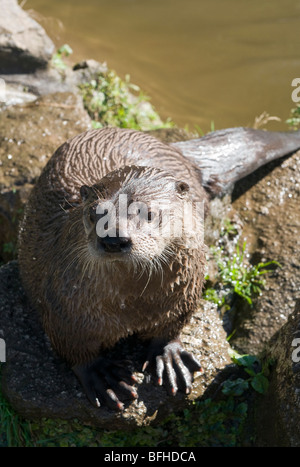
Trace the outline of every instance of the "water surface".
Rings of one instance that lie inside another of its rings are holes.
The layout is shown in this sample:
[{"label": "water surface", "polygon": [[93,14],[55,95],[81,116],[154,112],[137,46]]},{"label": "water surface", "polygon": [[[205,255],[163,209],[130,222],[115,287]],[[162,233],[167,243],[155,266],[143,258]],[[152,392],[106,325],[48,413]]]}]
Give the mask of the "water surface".
[{"label": "water surface", "polygon": [[[129,73],[132,80],[151,96],[152,102],[163,117],[169,116],[180,126],[188,125],[191,130],[196,124],[205,132],[210,130],[212,120],[216,128],[253,124],[255,117],[265,111],[285,120],[294,104],[291,99],[293,77],[300,77],[300,0],[91,0],[27,0],[24,9],[33,9],[38,13],[40,21],[58,47],[67,42],[74,49],[73,61],[88,58],[104,61],[122,76]],[[287,129],[285,123],[272,123],[268,129]]]}]

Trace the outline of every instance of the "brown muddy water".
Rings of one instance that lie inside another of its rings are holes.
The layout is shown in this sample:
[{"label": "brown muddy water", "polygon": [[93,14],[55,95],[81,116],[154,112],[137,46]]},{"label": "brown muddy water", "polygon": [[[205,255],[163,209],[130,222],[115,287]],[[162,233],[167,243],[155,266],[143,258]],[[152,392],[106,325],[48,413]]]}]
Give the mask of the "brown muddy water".
[{"label": "brown muddy water", "polygon": [[281,123],[275,122],[268,124],[267,128],[277,130],[288,129],[284,122],[289,116],[290,109],[295,106],[291,98],[293,78],[300,77],[300,0],[91,0],[28,0],[22,3],[24,10],[34,10],[33,15],[45,28],[57,46],[68,43],[74,51],[72,58],[73,62],[86,58],[92,58],[105,62],[120,75],[130,74],[131,80],[151,96],[151,101],[162,116],[169,117],[180,126],[188,125],[191,131],[196,124],[205,132],[209,131],[213,121],[216,129],[244,125],[253,125],[255,117],[265,111],[282,119]]}]

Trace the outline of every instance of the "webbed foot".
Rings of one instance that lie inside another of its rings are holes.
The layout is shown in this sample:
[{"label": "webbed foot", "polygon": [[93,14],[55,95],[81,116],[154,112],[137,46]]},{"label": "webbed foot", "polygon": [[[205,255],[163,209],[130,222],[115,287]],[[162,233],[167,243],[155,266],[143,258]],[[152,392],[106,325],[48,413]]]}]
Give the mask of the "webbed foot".
[{"label": "webbed foot", "polygon": [[89,400],[94,406],[99,407],[105,405],[112,409],[120,411],[124,409],[124,404],[118,399],[135,399],[138,397],[135,388],[131,385],[136,383],[136,379],[129,370],[124,367],[124,362],[115,362],[103,357],[101,357],[90,364],[74,366],[72,369],[78,378]]},{"label": "webbed foot", "polygon": [[191,392],[194,372],[201,372],[203,371],[199,362],[192,354],[183,349],[180,339],[176,339],[168,342],[162,339],[154,339],[151,343],[149,349],[147,359],[143,366],[142,372],[151,364],[155,366],[155,371],[158,385],[162,385],[165,379],[171,395],[176,395],[178,388],[183,389],[187,395]]}]

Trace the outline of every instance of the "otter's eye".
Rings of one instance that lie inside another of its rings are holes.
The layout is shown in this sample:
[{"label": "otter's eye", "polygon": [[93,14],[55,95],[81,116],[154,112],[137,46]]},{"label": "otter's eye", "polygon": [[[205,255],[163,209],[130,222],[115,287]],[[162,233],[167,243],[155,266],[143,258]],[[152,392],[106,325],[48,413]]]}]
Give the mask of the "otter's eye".
[{"label": "otter's eye", "polygon": [[179,193],[183,194],[189,191],[190,189],[189,185],[185,182],[183,181],[179,181],[175,183],[176,189]]}]

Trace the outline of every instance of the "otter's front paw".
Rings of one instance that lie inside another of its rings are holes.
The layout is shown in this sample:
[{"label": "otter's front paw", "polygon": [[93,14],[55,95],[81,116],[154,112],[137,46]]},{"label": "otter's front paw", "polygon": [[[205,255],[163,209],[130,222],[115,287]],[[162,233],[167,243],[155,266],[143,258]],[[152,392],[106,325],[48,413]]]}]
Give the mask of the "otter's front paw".
[{"label": "otter's front paw", "polygon": [[124,362],[115,362],[105,358],[101,357],[88,365],[78,365],[73,367],[72,369],[78,378],[89,400],[94,406],[99,407],[102,405],[106,405],[112,409],[117,410],[123,410],[124,406],[117,396],[117,393],[121,399],[137,399],[137,393],[132,385],[137,381],[130,371],[124,368]]},{"label": "otter's front paw", "polygon": [[150,365],[154,363],[157,380],[158,385],[162,385],[165,378],[166,382],[171,394],[175,395],[180,387],[182,387],[187,395],[191,392],[193,379],[193,373],[198,371],[203,372],[200,364],[193,355],[183,349],[182,345],[179,339],[177,339],[167,342],[161,339],[154,339],[151,343],[149,349],[147,359],[143,366],[143,371]]}]

